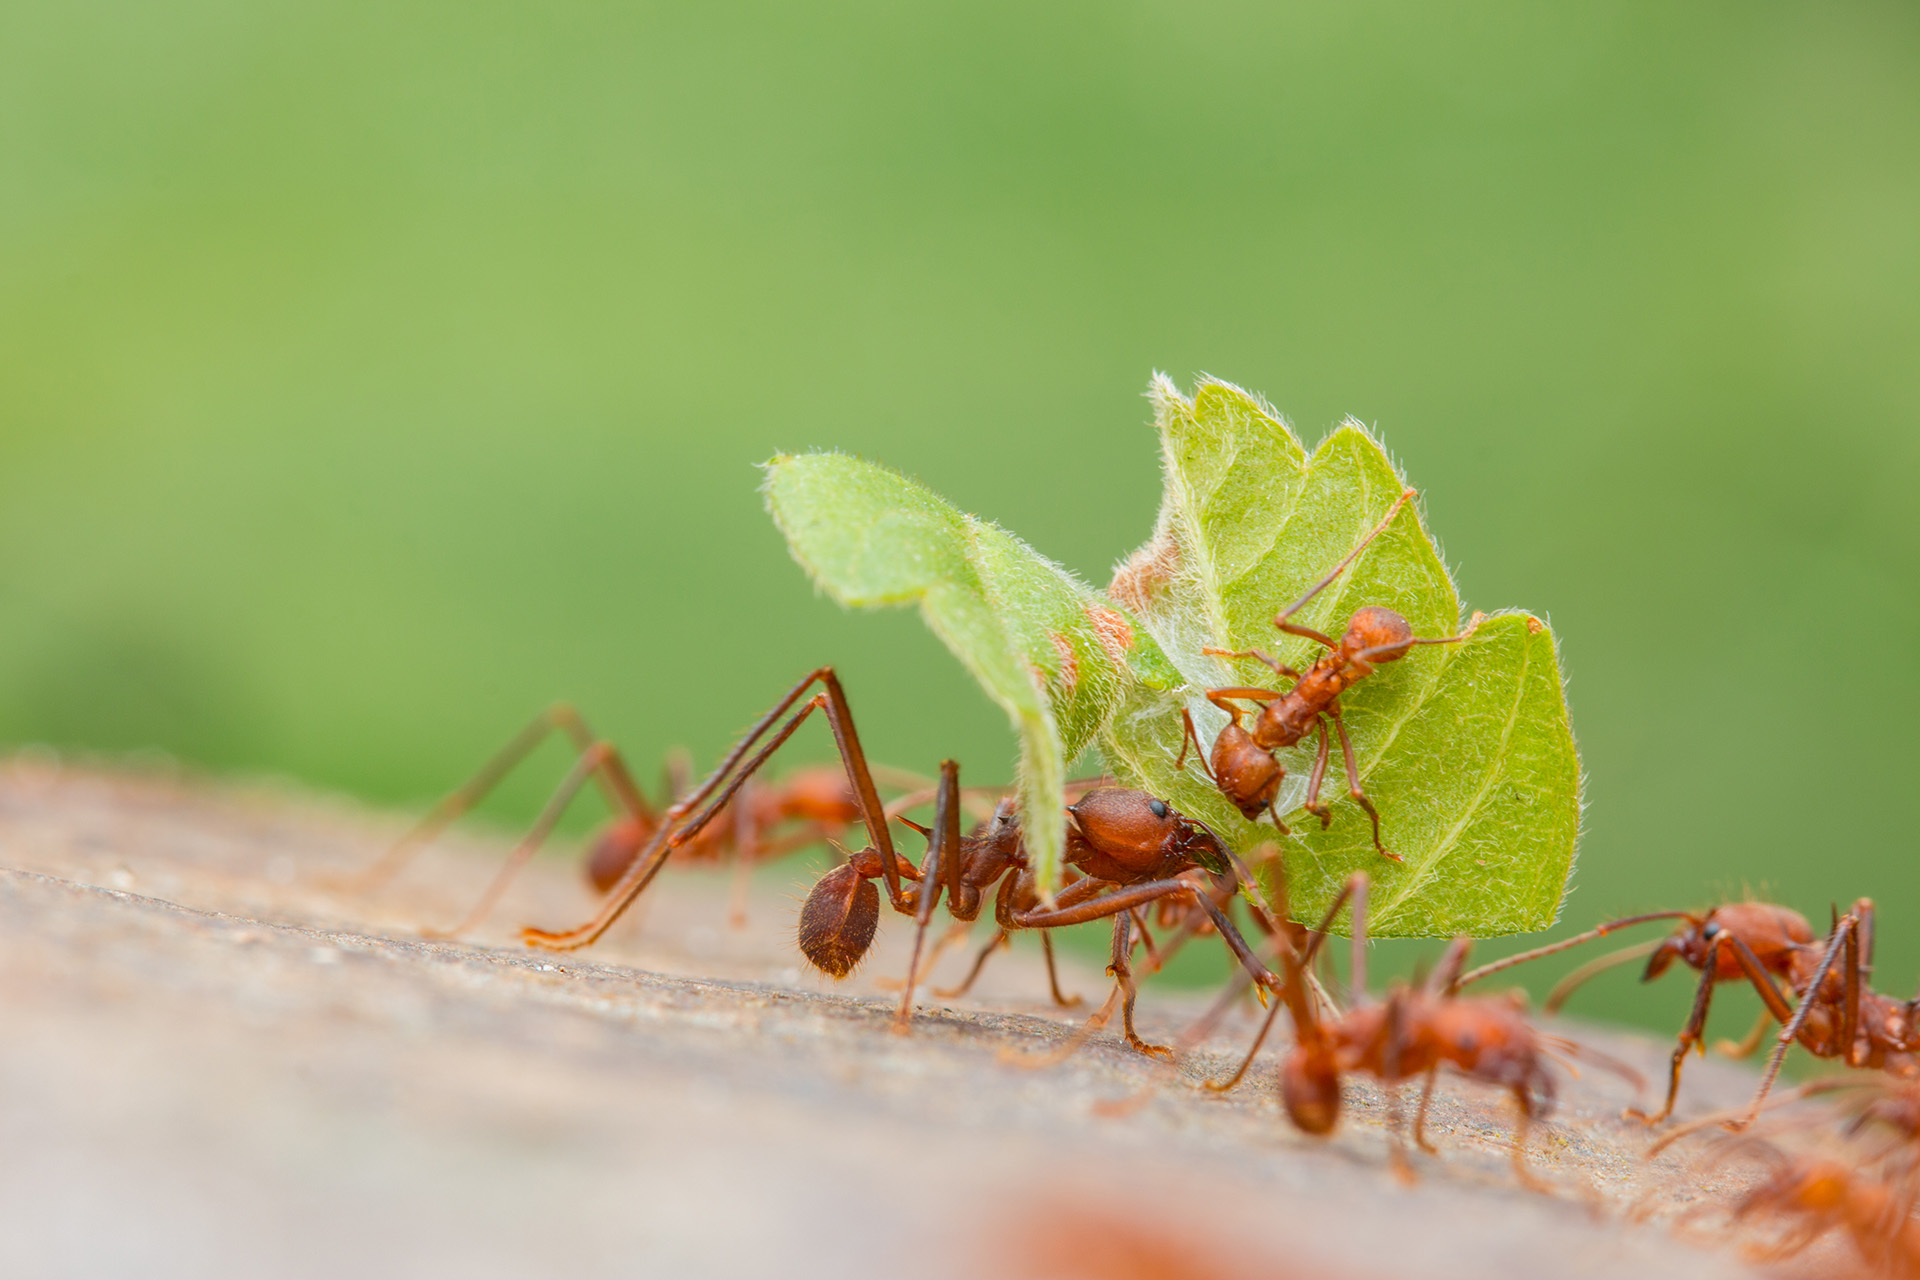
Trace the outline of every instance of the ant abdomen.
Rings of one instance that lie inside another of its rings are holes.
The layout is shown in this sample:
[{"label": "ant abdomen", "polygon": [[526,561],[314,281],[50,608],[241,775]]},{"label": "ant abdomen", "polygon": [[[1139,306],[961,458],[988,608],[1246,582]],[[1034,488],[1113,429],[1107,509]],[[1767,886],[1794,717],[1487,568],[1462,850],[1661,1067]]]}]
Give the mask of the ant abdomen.
[{"label": "ant abdomen", "polygon": [[1366,651],[1366,662],[1373,663],[1396,661],[1406,655],[1415,639],[1412,629],[1404,617],[1392,609],[1381,606],[1368,606],[1357,610],[1351,617],[1342,641],[1342,649],[1350,655]]},{"label": "ant abdomen", "polygon": [[853,863],[845,863],[825,873],[809,893],[800,912],[797,934],[798,945],[810,963],[837,980],[848,976],[867,952],[875,937],[879,915],[879,891],[871,879],[864,877]]},{"label": "ant abdomen", "polygon": [[1342,1103],[1339,1075],[1326,1060],[1302,1047],[1298,1047],[1287,1056],[1281,1072],[1281,1091],[1284,1104],[1290,1118],[1299,1129],[1309,1134],[1324,1135],[1330,1133],[1337,1123]]},{"label": "ant abdomen", "polygon": [[1221,789],[1248,821],[1256,821],[1274,802],[1285,776],[1285,769],[1270,751],[1260,746],[1251,733],[1237,723],[1229,723],[1217,737],[1210,758],[1210,768]]}]

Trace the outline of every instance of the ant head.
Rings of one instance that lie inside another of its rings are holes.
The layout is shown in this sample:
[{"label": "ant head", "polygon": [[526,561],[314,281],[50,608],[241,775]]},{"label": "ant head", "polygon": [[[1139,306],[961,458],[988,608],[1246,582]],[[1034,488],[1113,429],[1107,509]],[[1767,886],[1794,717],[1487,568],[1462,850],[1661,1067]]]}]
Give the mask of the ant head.
[{"label": "ant head", "polygon": [[[798,945],[810,963],[837,980],[845,978],[866,954],[875,936],[879,914],[879,893],[871,879],[863,876],[858,854],[854,860],[831,869],[816,884],[804,901],[798,923]],[[878,858],[870,858],[875,875],[879,871]]]},{"label": "ant head", "polygon": [[1184,858],[1221,870],[1229,862],[1224,845],[1211,829],[1171,808],[1165,801],[1136,790],[1124,788],[1101,788],[1090,791],[1068,810],[1082,836],[1093,849],[1131,872],[1167,874],[1174,869],[1164,866],[1167,859]]},{"label": "ant head", "polygon": [[1095,788],[1068,808],[1083,834],[1094,847],[1124,862],[1145,862],[1161,858],[1175,842],[1187,820],[1164,801],[1140,791],[1126,788]]},{"label": "ant head", "polygon": [[1304,1045],[1297,1045],[1288,1055],[1281,1072],[1281,1088],[1284,1105],[1294,1124],[1304,1132],[1317,1135],[1329,1134],[1337,1123],[1341,1102],[1339,1074],[1329,1054],[1315,1052]]},{"label": "ant head", "polygon": [[1349,656],[1364,650],[1372,650],[1366,661],[1375,664],[1399,660],[1408,652],[1414,639],[1412,628],[1399,613],[1381,606],[1369,606],[1357,610],[1352,616],[1342,639],[1342,650]]}]

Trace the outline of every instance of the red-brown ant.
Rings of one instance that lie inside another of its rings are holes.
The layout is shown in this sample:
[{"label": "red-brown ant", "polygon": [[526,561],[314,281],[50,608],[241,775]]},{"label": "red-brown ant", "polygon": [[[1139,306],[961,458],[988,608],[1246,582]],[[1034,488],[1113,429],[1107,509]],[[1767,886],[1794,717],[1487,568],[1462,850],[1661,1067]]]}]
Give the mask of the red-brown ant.
[{"label": "red-brown ant", "polygon": [[[1373,843],[1381,856],[1400,861],[1381,843],[1379,814],[1361,786],[1355,754],[1343,721],[1338,696],[1386,663],[1401,660],[1414,645],[1457,643],[1472,634],[1417,639],[1402,615],[1379,605],[1354,611],[1339,642],[1290,619],[1336,579],[1386,529],[1415,491],[1409,488],[1400,494],[1383,518],[1335,567],[1272,620],[1281,633],[1310,640],[1327,650],[1303,674],[1259,650],[1232,651],[1209,648],[1202,651],[1221,658],[1257,660],[1294,684],[1284,692],[1249,686],[1211,687],[1204,696],[1230,718],[1202,762],[1211,780],[1250,822],[1269,813],[1277,829],[1287,832],[1274,806],[1286,771],[1273,752],[1295,746],[1317,729],[1320,739],[1303,806],[1327,827],[1332,811],[1319,799],[1330,759],[1329,723],[1341,746],[1350,797],[1371,820]],[[1176,768],[1184,768],[1188,746],[1201,755],[1199,735],[1189,710],[1183,709],[1184,737]],[[1250,729],[1242,725],[1243,710],[1234,699],[1263,704]]]},{"label": "red-brown ant", "polygon": [[[1411,1136],[1424,1151],[1435,1151],[1424,1137],[1424,1126],[1439,1068],[1445,1064],[1470,1078],[1510,1090],[1520,1112],[1511,1155],[1517,1176],[1527,1185],[1539,1187],[1525,1163],[1527,1137],[1533,1121],[1551,1111],[1555,1085],[1547,1067],[1548,1056],[1583,1056],[1632,1078],[1632,1070],[1565,1040],[1537,1032],[1515,999],[1459,996],[1452,992],[1471,946],[1471,938],[1455,938],[1432,974],[1416,986],[1396,985],[1383,1001],[1366,998],[1365,919],[1368,877],[1357,872],[1341,891],[1301,956],[1282,951],[1283,999],[1296,1025],[1296,1044],[1285,1057],[1280,1074],[1281,1098],[1294,1125],[1311,1135],[1330,1135],[1339,1120],[1342,1075],[1357,1071],[1372,1075],[1391,1091],[1395,1168],[1407,1171],[1397,1085],[1422,1077],[1425,1081]],[[1346,902],[1351,901],[1353,1007],[1330,1018],[1323,1016],[1306,983],[1319,943]],[[1250,1067],[1278,1011],[1276,1002],[1239,1069],[1227,1081],[1208,1084],[1219,1091],[1232,1088]]]},{"label": "red-brown ant", "polygon": [[572,950],[595,942],[648,885],[674,851],[690,844],[815,710],[824,710],[871,844],[820,878],[802,909],[798,939],[811,964],[836,977],[846,975],[867,951],[878,925],[879,879],[894,910],[916,917],[918,930],[898,1020],[903,1028],[909,1016],[926,928],[943,892],[955,919],[971,919],[996,883],[995,916],[1002,929],[1047,929],[1108,917],[1115,920],[1111,970],[1127,998],[1129,1042],[1144,1051],[1153,1051],[1132,1030],[1131,922],[1133,908],[1182,894],[1212,912],[1213,923],[1249,970],[1270,978],[1231,923],[1184,874],[1197,867],[1227,868],[1233,856],[1210,830],[1144,793],[1122,788],[1094,788],[1067,809],[1067,862],[1083,874],[1050,904],[1042,901],[1028,864],[1016,811],[1004,803],[983,835],[961,837],[958,766],[943,763],[926,863],[921,869],[899,854],[841,684],[832,668],[823,666],[797,683],[734,745],[709,777],[667,807],[646,843],[621,875],[592,919],[568,931],[522,930],[525,943],[556,950]]},{"label": "red-brown ant", "polygon": [[1758,1152],[1771,1167],[1771,1175],[1745,1195],[1731,1213],[1736,1220],[1761,1215],[1789,1220],[1797,1225],[1784,1239],[1768,1248],[1749,1251],[1755,1261],[1777,1261],[1802,1251],[1835,1227],[1844,1229],[1876,1276],[1920,1277],[1920,1221],[1914,1217],[1920,1191],[1909,1178],[1871,1177],[1854,1165],[1825,1157],[1791,1157],[1768,1144],[1747,1138],[1737,1144]]},{"label": "red-brown ant", "polygon": [[[471,780],[445,798],[363,875],[358,887],[368,892],[391,880],[411,857],[476,805],[551,734],[561,732],[576,749],[576,761],[526,836],[521,840],[472,910],[452,929],[431,931],[434,936],[456,936],[475,927],[493,908],[512,880],[543,844],[582,787],[591,781],[598,785],[616,816],[593,837],[584,864],[586,877],[603,894],[613,886],[662,824],[662,816],[638,787],[617,748],[594,735],[573,707],[561,703],[542,713],[511,739]],[[842,772],[829,766],[808,766],[770,784],[750,784],[724,814],[675,850],[678,862],[709,865],[731,856],[736,866],[734,916],[739,923],[745,875],[756,863],[834,838],[859,818],[859,807]],[[684,765],[669,764],[668,794],[685,792]]]},{"label": "red-brown ant", "polygon": [[[1786,908],[1760,903],[1727,904],[1705,913],[1659,912],[1610,922],[1585,933],[1488,964],[1460,978],[1462,986],[1511,967],[1645,921],[1664,918],[1684,920],[1681,930],[1654,946],[1643,979],[1658,977],[1676,959],[1701,972],[1692,1009],[1673,1052],[1666,1105],[1647,1122],[1656,1123],[1671,1115],[1686,1053],[1701,1040],[1715,984],[1733,979],[1750,982],[1773,1020],[1783,1025],[1762,1082],[1741,1126],[1756,1116],[1790,1046],[1797,1041],[1816,1056],[1905,1075],[1920,1074],[1920,1024],[1915,1001],[1903,1001],[1874,992],[1864,982],[1871,969],[1875,911],[1870,900],[1860,898],[1849,912],[1836,918],[1826,943],[1818,943],[1804,917]],[[1633,947],[1585,966],[1555,988],[1545,1007],[1552,1013],[1579,982],[1642,951]],[[1796,1008],[1781,989],[1781,983],[1799,1002]]]}]

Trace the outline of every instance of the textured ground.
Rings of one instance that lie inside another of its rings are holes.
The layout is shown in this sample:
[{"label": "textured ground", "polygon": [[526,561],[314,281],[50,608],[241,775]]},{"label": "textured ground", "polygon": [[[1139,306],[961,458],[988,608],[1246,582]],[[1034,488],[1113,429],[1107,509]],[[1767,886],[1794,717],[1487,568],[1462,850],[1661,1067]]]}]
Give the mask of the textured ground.
[{"label": "textured ground", "polygon": [[[1618,1117],[1630,1091],[1600,1071],[1566,1082],[1561,1110],[1532,1146],[1552,1195],[1519,1189],[1508,1170],[1509,1109],[1498,1094],[1456,1081],[1444,1085],[1433,1114],[1440,1158],[1419,1157],[1416,1186],[1389,1175],[1382,1095],[1353,1085],[1346,1125],[1331,1142],[1307,1141],[1286,1126],[1265,1067],[1225,1097],[1171,1079],[1145,1106],[1117,1118],[1099,1109],[1158,1077],[1105,1036],[1063,1066],[1033,1071],[1001,1059],[1059,1043],[1074,1017],[1048,1008],[1034,952],[999,957],[973,1002],[929,1002],[907,1038],[891,1034],[879,976],[900,973],[906,930],[886,922],[879,956],[839,990],[801,975],[790,939],[792,893],[757,891],[747,930],[727,928],[723,886],[710,877],[665,876],[642,915],[586,954],[556,958],[512,945],[512,924],[570,925],[588,911],[586,892],[565,862],[538,864],[475,944],[423,941],[419,926],[451,920],[479,892],[501,850],[474,839],[437,852],[372,903],[336,887],[395,838],[400,821],[303,796],[68,769],[41,759],[0,762],[0,884],[0,1271],[8,1276],[993,1276],[1208,1277],[1730,1276],[1753,1274],[1700,1211],[1742,1184],[1739,1168],[1703,1168],[1696,1153],[1644,1161],[1645,1130]],[[1745,1097],[1751,1076],[1710,1060],[1690,1069],[1686,1105],[1695,1112]],[[1573,1034],[1658,1073],[1664,1045],[1577,1028]],[[1148,987],[1148,1024],[1169,1035],[1193,1002]],[[1200,1058],[1218,1071],[1245,1033],[1238,1022]],[[1076,970],[1067,985],[1097,994],[1099,974]]]}]

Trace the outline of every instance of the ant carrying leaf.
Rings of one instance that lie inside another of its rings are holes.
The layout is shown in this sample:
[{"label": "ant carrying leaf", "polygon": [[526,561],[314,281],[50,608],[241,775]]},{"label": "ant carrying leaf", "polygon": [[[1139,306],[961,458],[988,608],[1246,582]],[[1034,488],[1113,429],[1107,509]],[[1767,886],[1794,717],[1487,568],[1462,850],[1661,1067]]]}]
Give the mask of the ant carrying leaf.
[{"label": "ant carrying leaf", "polygon": [[[1151,388],[1167,483],[1155,533],[1099,593],[997,526],[959,511],[922,485],[877,465],[835,453],[776,457],[767,466],[767,504],[796,558],[826,593],[850,607],[918,605],[932,628],[1008,714],[1020,743],[1019,808],[1037,887],[1044,898],[1062,887],[1066,763],[1094,745],[1118,781],[1161,798],[1215,831],[1241,855],[1275,838],[1275,818],[1293,829],[1282,845],[1298,909],[1317,916],[1356,869],[1374,875],[1376,937],[1487,935],[1542,929],[1557,917],[1578,835],[1580,778],[1552,633],[1539,618],[1513,612],[1478,619],[1470,636],[1373,670],[1339,699],[1347,790],[1369,799],[1402,862],[1381,862],[1371,814],[1357,805],[1334,805],[1327,830],[1290,817],[1308,803],[1318,741],[1280,747],[1287,779],[1252,820],[1197,766],[1180,767],[1184,710],[1209,744],[1229,723],[1206,692],[1256,687],[1274,671],[1227,655],[1274,645],[1275,613],[1290,613],[1273,661],[1305,671],[1314,665],[1313,637],[1343,633],[1351,616],[1397,615],[1414,639],[1452,640],[1466,630],[1455,588],[1412,503],[1385,521],[1408,487],[1375,440],[1354,422],[1343,425],[1310,453],[1259,399],[1220,381],[1203,381],[1189,401],[1162,377]],[[1345,561],[1341,575],[1304,601],[1309,588]]]}]

